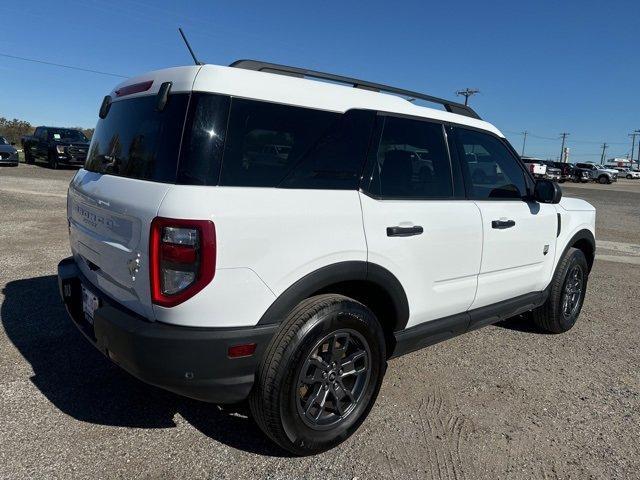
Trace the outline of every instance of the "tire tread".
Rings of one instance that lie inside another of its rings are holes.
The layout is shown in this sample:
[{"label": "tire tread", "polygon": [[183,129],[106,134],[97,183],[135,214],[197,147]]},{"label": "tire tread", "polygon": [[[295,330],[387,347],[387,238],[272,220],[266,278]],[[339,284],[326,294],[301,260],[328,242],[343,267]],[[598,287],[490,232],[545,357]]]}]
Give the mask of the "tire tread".
[{"label": "tire tread", "polygon": [[[538,327],[548,332],[555,333],[564,333],[567,329],[562,324],[562,314],[559,309],[560,302],[566,274],[570,264],[576,255],[581,256],[584,263],[586,266],[586,259],[582,251],[576,248],[570,247],[557,266],[551,283],[549,287],[549,296],[543,305],[532,311],[532,320]],[[587,271],[585,271],[584,289],[586,289],[587,281]]]}]

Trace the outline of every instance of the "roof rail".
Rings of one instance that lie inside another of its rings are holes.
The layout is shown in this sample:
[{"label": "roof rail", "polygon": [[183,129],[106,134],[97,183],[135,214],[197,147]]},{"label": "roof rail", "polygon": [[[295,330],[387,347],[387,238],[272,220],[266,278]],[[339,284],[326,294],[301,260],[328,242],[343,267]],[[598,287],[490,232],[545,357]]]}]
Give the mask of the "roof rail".
[{"label": "roof rail", "polygon": [[300,78],[313,78],[351,85],[356,88],[399,95],[415,99],[420,99],[425,101],[442,105],[448,112],[466,116],[480,120],[480,116],[471,108],[462,104],[433,96],[376,83],[338,75],[300,68],[253,60],[238,60],[229,65],[231,67],[297,77]]}]

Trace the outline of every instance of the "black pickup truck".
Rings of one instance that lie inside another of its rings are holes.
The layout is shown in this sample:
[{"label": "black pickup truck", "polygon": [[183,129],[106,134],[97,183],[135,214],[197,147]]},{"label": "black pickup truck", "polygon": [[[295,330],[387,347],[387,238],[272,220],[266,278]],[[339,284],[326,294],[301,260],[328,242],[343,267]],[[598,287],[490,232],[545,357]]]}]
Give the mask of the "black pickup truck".
[{"label": "black pickup truck", "polygon": [[40,126],[36,128],[33,136],[22,136],[21,141],[26,163],[30,164],[36,161],[45,161],[49,164],[50,168],[56,169],[61,165],[67,165],[82,166],[85,162],[89,145],[89,141],[81,130],[75,129]]}]

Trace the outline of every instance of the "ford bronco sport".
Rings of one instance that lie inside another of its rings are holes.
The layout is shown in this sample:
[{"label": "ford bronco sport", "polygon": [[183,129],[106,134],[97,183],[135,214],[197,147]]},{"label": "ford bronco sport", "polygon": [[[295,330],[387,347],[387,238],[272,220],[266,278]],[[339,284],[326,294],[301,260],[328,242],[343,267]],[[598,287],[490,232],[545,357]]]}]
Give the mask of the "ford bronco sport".
[{"label": "ford bronco sport", "polygon": [[[331,448],[349,437],[362,423],[375,402],[389,359],[522,313],[542,329],[556,334],[571,329],[580,313],[594,256],[595,209],[583,200],[561,197],[560,186],[547,180],[535,180],[502,134],[468,107],[426,95],[335,75],[254,61],[239,61],[227,67],[209,65],[173,68],[148,73],[121,83],[104,99],[86,162],[69,184],[67,210],[72,255],[58,266],[60,292],[71,317],[85,337],[114,362],[141,380],[188,397],[222,404],[247,400],[257,423],[272,440],[295,455],[311,454]],[[419,106],[418,100],[439,105],[441,109]]]}]

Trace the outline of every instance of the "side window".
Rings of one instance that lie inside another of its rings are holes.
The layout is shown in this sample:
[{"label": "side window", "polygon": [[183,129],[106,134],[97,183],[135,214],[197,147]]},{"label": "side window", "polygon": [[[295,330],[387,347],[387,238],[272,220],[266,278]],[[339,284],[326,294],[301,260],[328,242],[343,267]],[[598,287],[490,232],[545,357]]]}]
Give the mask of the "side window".
[{"label": "side window", "polygon": [[308,152],[287,178],[281,183],[282,187],[292,188],[325,189],[357,189],[376,113],[372,111],[351,110],[340,116],[332,123],[326,133]]},{"label": "side window", "polygon": [[470,196],[475,199],[490,199],[523,198],[527,193],[526,182],[523,170],[506,146],[498,139],[488,134],[472,130],[468,130],[461,128],[456,128],[457,149],[471,189]]},{"label": "side window", "polygon": [[371,192],[382,197],[413,198],[452,198],[453,190],[451,166],[446,146],[442,125],[428,122],[389,116],[385,118],[372,177]]},{"label": "side window", "polygon": [[33,136],[39,139],[41,138],[41,131],[42,129],[38,127],[38,128],[35,129]]},{"label": "side window", "polygon": [[342,115],[337,113],[309,109],[242,99],[233,99],[227,131],[227,136],[220,180],[220,185],[237,186],[277,187],[306,155],[316,147]]},{"label": "side window", "polygon": [[48,140],[48,130],[43,128],[40,132],[40,139],[44,141]]},{"label": "side window", "polygon": [[230,98],[226,96],[193,92],[181,148],[181,156],[178,171],[178,183],[194,185],[217,185],[222,161],[230,102]]}]

